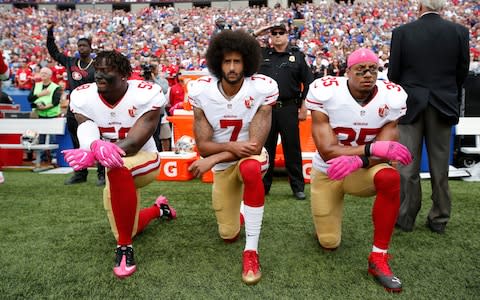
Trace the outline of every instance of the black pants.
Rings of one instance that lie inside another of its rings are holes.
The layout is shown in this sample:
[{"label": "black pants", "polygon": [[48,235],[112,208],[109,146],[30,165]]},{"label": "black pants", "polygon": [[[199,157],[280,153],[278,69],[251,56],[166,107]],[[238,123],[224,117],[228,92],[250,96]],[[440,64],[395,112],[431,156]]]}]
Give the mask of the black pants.
[{"label": "black pants", "polygon": [[[77,134],[78,127],[78,123],[73,115],[74,114],[68,114],[67,112],[67,127],[71,137],[74,149],[78,149],[80,147],[79,140]],[[105,167],[98,163],[97,164],[97,172],[98,176],[105,176]],[[85,169],[83,170],[77,171],[74,173],[79,174],[81,174],[86,177],[88,175],[88,171],[89,170]]]},{"label": "black pants", "polygon": [[305,183],[302,171],[302,162],[300,142],[299,131],[298,108],[293,102],[292,104],[277,108],[274,107],[272,113],[272,123],[270,132],[266,142],[265,147],[269,155],[269,168],[263,179],[265,189],[265,193],[268,193],[272,184],[276,150],[278,138],[278,134],[280,134],[285,160],[286,167],[290,185],[293,192],[303,192]]}]

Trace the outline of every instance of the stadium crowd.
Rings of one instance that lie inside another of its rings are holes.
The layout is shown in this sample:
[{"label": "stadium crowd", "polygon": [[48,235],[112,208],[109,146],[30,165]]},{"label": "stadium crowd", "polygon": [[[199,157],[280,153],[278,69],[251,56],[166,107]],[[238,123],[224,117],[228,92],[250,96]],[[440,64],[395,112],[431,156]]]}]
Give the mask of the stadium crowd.
[{"label": "stadium crowd", "polygon": [[[75,10],[64,11],[27,8],[27,9],[0,10],[0,47],[11,68],[12,83],[18,88],[29,89],[38,78],[40,67],[49,66],[55,71],[55,82],[64,81],[64,69],[52,60],[46,49],[47,21],[56,21],[55,35],[59,48],[64,50],[66,55],[76,55],[76,42],[79,37],[91,38],[93,50],[115,49],[128,56],[135,72],[140,73],[142,64],[151,63],[162,65],[161,71],[177,72],[181,70],[201,70],[206,68],[204,56],[211,36],[218,28],[218,18],[224,20],[222,26],[234,29],[242,28],[250,32],[263,26],[283,20],[289,24],[290,42],[300,48],[307,56],[308,61],[317,77],[340,71],[334,64],[344,65],[347,55],[358,47],[370,48],[379,55],[381,66],[388,63],[391,32],[394,27],[417,19],[415,1],[396,1],[374,0],[352,4],[322,2],[314,5],[310,3],[296,4],[284,9],[277,4],[274,8],[264,7],[252,7],[240,9],[207,8],[175,9],[171,7],[151,8],[135,13],[118,10],[111,11]],[[446,18],[465,26],[470,29],[471,60],[476,63],[480,57],[480,4],[473,0],[453,0],[442,13]],[[268,38],[260,39],[260,43],[268,43]]]}]

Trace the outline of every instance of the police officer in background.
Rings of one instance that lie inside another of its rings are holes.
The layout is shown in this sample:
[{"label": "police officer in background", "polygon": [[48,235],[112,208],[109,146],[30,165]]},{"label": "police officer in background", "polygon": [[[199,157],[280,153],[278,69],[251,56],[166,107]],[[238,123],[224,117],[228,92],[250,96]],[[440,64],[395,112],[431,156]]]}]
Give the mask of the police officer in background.
[{"label": "police officer in background", "polygon": [[289,36],[285,23],[277,23],[272,26],[263,27],[253,32],[255,37],[270,33],[271,47],[262,48],[263,60],[258,73],[266,75],[276,80],[279,88],[279,96],[272,112],[272,123],[269,135],[265,145],[269,155],[270,166],[263,180],[266,194],[268,194],[272,183],[276,149],[279,133],[280,133],[287,171],[292,191],[295,198],[303,201],[306,197],[304,191],[304,179],[302,171],[302,161],[299,131],[299,122],[307,119],[307,111],[304,101],[309,86],[313,79],[313,75],[310,68],[306,63],[304,54],[296,47],[289,45]]}]

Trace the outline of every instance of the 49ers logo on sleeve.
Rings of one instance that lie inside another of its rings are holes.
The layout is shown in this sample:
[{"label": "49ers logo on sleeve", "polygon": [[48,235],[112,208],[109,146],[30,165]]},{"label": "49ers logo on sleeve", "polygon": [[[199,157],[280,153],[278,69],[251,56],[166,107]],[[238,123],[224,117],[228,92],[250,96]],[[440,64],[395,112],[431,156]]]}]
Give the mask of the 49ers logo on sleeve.
[{"label": "49ers logo on sleeve", "polygon": [[129,114],[132,118],[135,117],[137,109],[135,106],[132,106],[132,108],[128,109],[128,112]]},{"label": "49ers logo on sleeve", "polygon": [[246,108],[250,109],[253,106],[254,100],[252,96],[249,96],[247,99],[246,97],[244,101]]},{"label": "49ers logo on sleeve", "polygon": [[386,117],[389,113],[389,108],[386,104],[382,107],[379,107],[378,112],[379,116],[383,118],[384,117]]},{"label": "49ers logo on sleeve", "polygon": [[82,79],[83,78],[81,74],[78,72],[74,71],[72,74],[72,78],[75,80],[77,80],[77,81]]}]

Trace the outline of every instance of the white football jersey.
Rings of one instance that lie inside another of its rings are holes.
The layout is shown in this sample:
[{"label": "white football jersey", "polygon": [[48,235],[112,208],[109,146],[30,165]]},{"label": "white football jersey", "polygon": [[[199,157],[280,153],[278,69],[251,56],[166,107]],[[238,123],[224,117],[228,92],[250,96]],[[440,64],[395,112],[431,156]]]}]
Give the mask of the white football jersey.
[{"label": "white football jersey", "polygon": [[[212,76],[205,76],[193,81],[189,82],[188,93],[188,99],[193,106],[202,110],[213,129],[213,141],[217,143],[226,143],[230,141],[249,141],[249,129],[251,121],[261,105],[273,105],[278,97],[278,87],[276,81],[269,77],[264,75],[256,74],[250,77],[246,77],[239,91],[232,99],[228,100],[223,96],[219,89],[218,84],[219,80]],[[223,170],[237,162],[226,162],[217,164],[213,170]]]},{"label": "white football jersey", "polygon": [[[128,133],[129,129],[133,127],[137,120],[144,114],[150,111],[159,109],[166,103],[166,99],[159,85],[149,82],[137,80],[128,80],[129,87],[125,95],[117,104],[113,106],[103,99],[98,93],[96,83],[85,84],[74,89],[70,96],[70,107],[72,112],[80,114],[92,120],[99,128],[102,139],[113,142],[124,139]],[[141,149],[145,151],[157,152],[156,144],[151,136],[150,138]]]},{"label": "white football jersey", "polygon": [[[336,77],[326,76],[318,79],[311,83],[305,102],[308,109],[322,112],[328,116],[330,125],[334,131],[340,144],[347,146],[353,146],[362,145],[373,140],[385,124],[398,119],[406,113],[406,103],[407,95],[401,86],[388,81],[377,80],[376,85],[377,89],[376,93],[370,101],[365,106],[361,106],[351,95],[347,85],[348,77]],[[324,161],[317,151],[313,159],[313,167],[325,173],[328,166]]]}]

